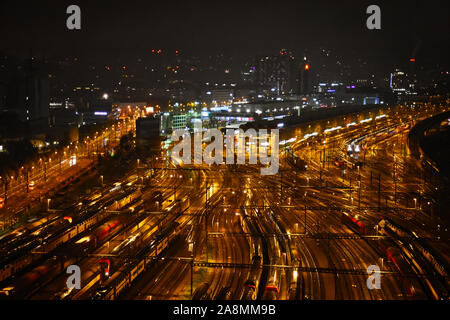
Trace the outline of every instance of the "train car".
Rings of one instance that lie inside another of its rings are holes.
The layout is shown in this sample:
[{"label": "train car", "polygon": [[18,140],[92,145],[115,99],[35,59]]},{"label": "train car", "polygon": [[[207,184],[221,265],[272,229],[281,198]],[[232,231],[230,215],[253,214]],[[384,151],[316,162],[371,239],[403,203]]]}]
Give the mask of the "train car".
[{"label": "train car", "polygon": [[279,263],[289,265],[289,261],[291,260],[291,255],[289,243],[289,239],[286,235],[287,231],[283,224],[273,213],[271,211],[269,215],[271,219],[273,224],[275,225],[277,233],[281,234],[277,237],[278,241],[278,247],[279,247],[282,258]]},{"label": "train car", "polygon": [[289,149],[288,150],[289,154],[288,161],[292,167],[293,166],[296,169],[300,171],[306,171],[308,168],[308,166],[305,160],[302,159],[297,156]]},{"label": "train car", "polygon": [[302,159],[297,157],[294,157],[293,161],[295,168],[299,169],[297,170],[306,171],[308,168],[308,166],[305,160]]},{"label": "train car", "polygon": [[111,232],[120,226],[123,225],[125,219],[123,218],[116,218],[118,219],[114,219],[111,221],[102,226],[95,235],[97,244],[102,242]]},{"label": "train car", "polygon": [[[302,284],[303,282],[303,278],[302,273],[299,273],[297,269],[294,269],[290,275],[289,280],[289,285],[288,294],[289,300],[299,300],[303,298],[303,292],[302,292],[304,289]],[[301,266],[300,261],[301,260],[295,259],[292,262],[292,266],[297,267]]]},{"label": "train car", "polygon": [[18,299],[26,299],[28,295],[32,293],[36,289],[43,285],[47,279],[48,274],[56,270],[58,272],[59,266],[54,259],[48,259],[43,265],[36,267],[19,278],[14,280],[14,282],[11,282],[10,289],[8,293],[9,297],[7,298]]},{"label": "train car", "polygon": [[144,209],[145,211],[154,210],[158,210],[158,209],[161,205],[163,201],[163,196],[161,192],[159,191],[155,191],[149,198],[145,198],[144,201]]},{"label": "train car", "polygon": [[342,159],[338,157],[335,157],[333,161],[335,166],[339,168],[340,168],[344,169],[346,166],[346,162]]},{"label": "train car", "polygon": [[418,238],[416,234],[397,224],[391,220],[387,218],[382,218],[378,224],[382,232],[392,235],[400,237],[409,237],[416,238],[412,244],[424,257],[433,267],[437,273],[443,277],[447,277],[449,268],[448,264],[442,259],[440,255],[423,240]]},{"label": "train car", "polygon": [[112,253],[116,255],[116,256],[120,256],[126,249],[130,247],[131,244],[136,242],[141,238],[142,234],[138,232],[131,235],[121,242],[120,244],[113,248]]},{"label": "train car", "polygon": [[95,299],[112,300],[117,298],[119,294],[137,278],[146,268],[145,259],[152,257],[157,256],[168,247],[171,241],[178,231],[179,223],[177,222],[172,222],[151,241],[136,254],[136,258],[139,262],[135,266],[134,264],[121,266],[116,273],[117,277],[112,276],[108,281],[106,281],[102,288],[109,288],[107,289],[98,289],[92,298]]},{"label": "train car", "polygon": [[[43,284],[47,281],[61,272],[60,268],[60,264],[55,257],[49,259],[42,265],[36,267],[19,278],[19,280],[12,282],[14,285],[14,290],[12,291],[13,297],[23,297],[34,289]],[[100,227],[91,235],[78,240],[75,247],[78,252],[83,253],[96,247],[96,245],[100,243],[106,239],[106,237],[111,236],[111,231],[118,225],[123,224],[123,218],[114,220]],[[42,243],[42,249],[38,247],[37,250],[48,250],[49,252],[57,247],[59,242],[51,242],[48,247],[46,243]],[[72,228],[69,232],[64,235],[64,238],[58,238],[61,243],[68,242],[63,239],[69,239],[71,234],[76,234],[76,228]],[[41,255],[29,255],[38,257]],[[109,273],[110,264],[107,269]],[[28,265],[33,261],[28,261]]]},{"label": "train car", "polygon": [[130,283],[136,279],[136,277],[140,274],[141,274],[144,269],[144,260],[142,260],[138,265],[133,268],[130,274]]},{"label": "train car", "polygon": [[443,277],[448,277],[448,272],[449,268],[448,264],[444,261],[438,253],[424,241],[421,239],[417,239],[416,242],[416,246],[418,249],[422,254],[429,262],[433,267],[437,273]]},{"label": "train car", "polygon": [[343,212],[342,217],[342,221],[347,225],[353,230],[360,234],[366,234],[368,233],[368,229],[364,223],[363,223],[361,218],[357,215],[354,216],[348,213]]},{"label": "train car", "polygon": [[389,234],[394,235],[400,237],[408,237],[412,236],[417,238],[417,236],[412,233],[401,226],[395,223],[391,220],[388,218],[381,218],[378,224],[379,226],[381,231],[385,231]]},{"label": "train car", "polygon": [[34,181],[30,181],[32,182],[29,182],[28,187],[29,191],[33,191],[34,190],[36,185]]},{"label": "train car", "polygon": [[108,279],[109,279],[110,275],[111,264],[111,260],[109,259],[103,258],[98,261],[101,270],[100,277],[101,275],[100,282],[102,283]]},{"label": "train car", "polygon": [[205,300],[209,299],[209,293],[210,285],[208,282],[204,282],[200,284],[195,290],[192,297],[192,300]]},{"label": "train car", "polygon": [[291,280],[289,284],[288,294],[289,300],[299,300],[300,298],[300,292],[297,280]]},{"label": "train car", "polygon": [[281,271],[276,268],[272,268],[269,270],[269,274],[267,283],[262,299],[265,300],[277,300],[279,296],[280,273]]},{"label": "train car", "polygon": [[[412,266],[408,262],[401,252],[401,250],[395,247],[390,247],[386,249],[386,254],[388,262],[392,264],[393,268],[399,272],[407,273],[412,271]],[[399,278],[400,282],[400,286],[403,294],[409,298],[423,298],[421,299],[427,298],[422,289],[420,285],[414,285],[411,280],[405,277],[401,277],[403,278]]]},{"label": "train car", "polygon": [[227,286],[225,287],[224,287],[220,290],[215,299],[216,300],[230,300],[231,296],[231,287]]},{"label": "train car", "polygon": [[249,241],[249,245],[252,255],[252,259],[260,256],[261,248],[261,237],[259,236],[257,228],[255,226],[249,216],[245,214],[244,216],[240,215],[239,214],[239,219],[240,225],[244,233],[250,233],[251,235],[252,236],[248,237]]},{"label": "train car", "polygon": [[[279,295],[279,287],[281,279],[281,271],[279,268],[271,266],[269,269],[267,279],[266,286],[262,298],[264,300],[277,300]],[[269,239],[269,255],[271,256],[270,260],[272,265],[279,265],[281,261],[280,255],[280,250],[275,236]]]},{"label": "train car", "polygon": [[255,256],[252,260],[252,266],[248,280],[245,282],[244,287],[244,291],[241,300],[254,300],[256,299],[261,275],[261,270],[262,260],[260,256]]},{"label": "train car", "polygon": [[12,275],[13,271],[13,270],[10,264],[5,264],[7,265],[2,265],[0,268],[0,282],[8,278]]},{"label": "train car", "polygon": [[183,197],[185,198],[175,200],[173,201],[168,205],[167,205],[163,211],[167,213],[172,212],[178,213],[182,213],[186,211],[189,208],[190,202],[188,197]]}]

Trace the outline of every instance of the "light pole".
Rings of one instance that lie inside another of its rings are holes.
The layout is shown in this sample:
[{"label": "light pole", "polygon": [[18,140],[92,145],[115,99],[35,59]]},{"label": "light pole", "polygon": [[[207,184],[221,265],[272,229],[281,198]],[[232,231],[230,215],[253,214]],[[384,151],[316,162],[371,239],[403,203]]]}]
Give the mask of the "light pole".
[{"label": "light pole", "polygon": [[48,212],[47,217],[47,223],[49,220],[50,206],[51,199],[49,197],[47,200],[47,214]]},{"label": "light pole", "polygon": [[29,193],[29,172],[30,171],[26,170],[26,192]]},{"label": "light pole", "polygon": [[44,182],[46,182],[47,178],[47,162],[44,162]]},{"label": "light pole", "polygon": [[192,298],[193,292],[193,277],[194,259],[193,244],[194,244],[191,240],[189,243],[188,251],[190,252],[191,256],[191,269],[190,290],[190,294]]}]

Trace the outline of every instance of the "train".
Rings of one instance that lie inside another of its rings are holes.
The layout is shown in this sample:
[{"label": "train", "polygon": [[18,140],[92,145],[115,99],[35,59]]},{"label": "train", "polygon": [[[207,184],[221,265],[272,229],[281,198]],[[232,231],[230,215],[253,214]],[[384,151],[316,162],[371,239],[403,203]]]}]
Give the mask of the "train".
[{"label": "train", "polygon": [[362,221],[363,219],[358,216],[359,215],[353,216],[350,214],[343,212],[342,217],[342,222],[346,224],[353,230],[360,234],[368,234],[368,229],[364,223]]},{"label": "train", "polygon": [[[137,198],[140,194],[140,189],[131,193],[125,194],[125,196],[121,195],[121,199],[117,200],[111,199],[105,203],[100,203],[94,206],[81,215],[77,214],[72,214],[72,223],[68,223],[68,219],[57,220],[62,224],[58,226],[49,225],[44,232],[40,232],[32,241],[26,249],[33,248],[35,252],[46,254],[52,251],[63,244],[66,243],[89,228],[99,223],[111,215],[113,210],[119,210]],[[15,274],[41,257],[41,254],[23,254],[23,252],[17,252],[15,255],[3,263],[0,267],[0,283]],[[43,234],[41,237],[39,234]]]},{"label": "train", "polygon": [[[43,264],[38,266],[11,282],[11,289],[8,294],[12,296],[12,298],[25,298],[35,290],[44,285],[54,277],[64,271],[62,268],[64,264],[55,256],[53,256],[45,261]],[[84,252],[96,246],[108,237],[113,236],[113,230],[117,230],[118,226],[124,223],[124,218],[116,218],[111,221],[106,223],[98,228],[92,235],[80,238],[74,245],[74,247],[79,253]]]},{"label": "train", "polygon": [[[149,263],[145,259],[157,256],[164,250],[165,250],[186,220],[186,215],[182,215],[186,211],[190,204],[189,198],[185,197],[175,201],[163,211],[167,214],[171,212],[175,211],[176,215],[175,220],[167,224],[167,226],[159,232],[153,240],[152,240],[137,253],[136,257],[139,263],[133,267],[132,263],[125,262],[110,279],[107,280],[94,294],[93,299],[113,300],[121,293],[123,289],[129,286],[135,278],[143,272]],[[161,223],[167,219],[167,215],[159,220],[146,234],[153,235],[163,223]],[[128,243],[122,243],[114,249],[117,256],[127,247]],[[147,223],[149,218],[146,218],[139,223],[130,231],[134,232]],[[140,237],[141,241],[145,241],[147,237],[139,233],[131,237]]]},{"label": "train", "polygon": [[[421,259],[429,264],[432,269],[430,271],[441,278],[440,284],[444,287],[440,286],[436,287],[437,282],[432,283],[432,279],[424,278],[423,282],[429,290],[429,294],[435,299],[440,299],[440,296],[448,297],[448,293],[450,292],[450,287],[448,283],[448,265],[424,240],[419,238],[416,234],[397,224],[390,219],[382,217],[379,222],[380,231],[390,236],[399,237],[410,237],[414,240],[407,247],[399,240],[397,240],[399,249],[400,247],[402,252],[409,260],[418,273],[428,273],[418,264]],[[414,251],[416,251],[421,254],[414,256]],[[437,290],[437,288],[443,289],[445,290]]]},{"label": "train", "polygon": [[290,156],[290,157],[287,159],[291,166],[292,166],[300,171],[306,171],[308,167],[307,162],[304,160],[295,155],[290,148],[288,149],[287,149]]},{"label": "train", "polygon": [[192,300],[208,300],[210,297],[210,285],[208,282],[204,282],[200,284],[195,290],[192,297]]},{"label": "train", "polygon": [[274,267],[274,265],[279,265],[281,261],[279,244],[276,237],[271,237],[268,242],[269,243],[270,261],[272,266],[269,269],[265,289],[261,299],[266,300],[277,300],[279,296],[279,290],[281,279],[281,271],[278,267]]},{"label": "train", "polygon": [[231,296],[231,287],[227,286],[223,287],[222,288],[217,295],[215,299],[216,300],[230,300]]},{"label": "train", "polygon": [[138,252],[136,256],[138,263],[124,263],[111,278],[106,281],[99,289],[97,289],[92,298],[94,299],[109,300],[113,300],[117,298],[121,292],[131,284],[148,266],[152,264],[152,257],[158,256],[162,251],[166,249],[178,232],[180,225],[177,221],[171,223],[163,230],[151,241]]},{"label": "train", "polygon": [[[288,287],[288,299],[291,300],[299,300],[303,298],[304,294],[303,290],[304,290],[302,273],[299,272],[298,269],[294,269],[291,274],[289,278],[290,279]],[[292,262],[292,266],[295,267],[300,267],[300,260],[295,258]]]},{"label": "train", "polygon": [[[401,273],[406,273],[413,268],[408,261],[408,259],[404,256],[399,248],[390,246],[390,247],[382,245],[381,247],[386,257],[388,262],[392,264],[393,269]],[[410,298],[418,298],[422,299],[427,298],[426,295],[422,289],[422,284],[417,282],[417,285],[414,285],[411,280],[405,277],[399,277],[399,282],[401,293]]]},{"label": "train", "polygon": [[245,286],[243,294],[241,298],[241,300],[256,300],[258,289],[261,273],[262,264],[262,260],[260,256],[254,256],[252,259],[252,265],[249,277],[247,281],[245,282],[244,286]]},{"label": "train", "polygon": [[245,233],[249,233],[252,235],[248,237],[249,241],[249,244],[252,256],[250,273],[248,278],[244,284],[244,290],[241,296],[241,300],[256,300],[262,271],[262,264],[263,260],[260,255],[262,247],[262,239],[258,236],[260,232],[257,226],[253,223],[251,218],[246,214],[244,216],[240,215],[239,223],[242,229]]},{"label": "train", "polygon": [[443,277],[448,278],[448,270],[450,270],[448,265],[433,248],[430,247],[424,240],[419,238],[416,234],[408,230],[397,224],[388,218],[381,218],[378,224],[381,231],[393,235],[400,237],[410,237],[415,238],[413,245],[425,258],[433,267],[437,274]]},{"label": "train", "polygon": [[[275,267],[271,267],[269,270],[269,273],[267,282],[264,293],[262,297],[263,300],[277,300],[279,296],[279,290],[281,278],[281,270]],[[278,264],[279,259],[273,259],[273,264]]]}]

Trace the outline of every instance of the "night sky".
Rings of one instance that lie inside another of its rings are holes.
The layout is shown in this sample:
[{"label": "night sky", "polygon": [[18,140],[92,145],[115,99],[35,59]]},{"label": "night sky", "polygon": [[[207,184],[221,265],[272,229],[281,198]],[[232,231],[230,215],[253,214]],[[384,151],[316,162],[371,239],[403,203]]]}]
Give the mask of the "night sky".
[{"label": "night sky", "polygon": [[[234,54],[254,54],[275,52],[285,47],[300,53],[304,50],[314,50],[324,45],[348,57],[361,56],[375,63],[395,63],[413,56],[422,59],[423,63],[447,62],[450,32],[448,14],[444,1],[288,1],[132,1],[125,1],[17,1],[0,4],[0,51],[18,55],[26,54],[32,48],[35,53],[51,57],[70,55],[132,58],[144,54],[153,48],[180,51],[201,56],[207,54],[220,52]],[[82,14],[82,30],[70,31],[66,29],[66,7],[71,4],[80,5]],[[382,30],[367,30],[366,25],[366,7],[372,3],[381,6]]]}]

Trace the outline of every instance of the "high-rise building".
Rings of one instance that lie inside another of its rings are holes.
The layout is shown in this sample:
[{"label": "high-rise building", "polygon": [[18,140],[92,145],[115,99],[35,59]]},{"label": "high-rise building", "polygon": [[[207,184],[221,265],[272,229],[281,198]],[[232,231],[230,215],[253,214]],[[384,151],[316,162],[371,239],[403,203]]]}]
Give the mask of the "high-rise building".
[{"label": "high-rise building", "polygon": [[22,121],[45,121],[49,118],[50,88],[47,74],[43,73],[35,59],[32,58],[22,64],[18,64],[14,70],[8,77],[2,80],[3,84],[1,90],[4,94],[2,104],[3,111],[15,112]]},{"label": "high-rise building", "polygon": [[257,85],[270,87],[271,92],[277,95],[292,93],[294,91],[295,83],[295,69],[294,58],[292,54],[284,49],[281,50],[279,55],[267,56],[262,56],[257,58],[255,69],[256,73],[256,83]]},{"label": "high-rise building", "polygon": [[407,78],[407,74],[399,69],[395,69],[390,75],[390,87],[394,92],[401,93],[405,93],[408,87],[408,83]]},{"label": "high-rise building", "polygon": [[303,95],[310,94],[312,91],[311,74],[310,65],[306,58],[305,56],[300,66],[299,75],[299,80],[298,93]]},{"label": "high-rise building", "polygon": [[408,90],[411,92],[415,92],[417,89],[417,81],[416,66],[416,62],[415,58],[411,58],[409,59],[408,70],[409,68],[407,77],[408,79]]}]

